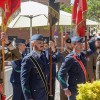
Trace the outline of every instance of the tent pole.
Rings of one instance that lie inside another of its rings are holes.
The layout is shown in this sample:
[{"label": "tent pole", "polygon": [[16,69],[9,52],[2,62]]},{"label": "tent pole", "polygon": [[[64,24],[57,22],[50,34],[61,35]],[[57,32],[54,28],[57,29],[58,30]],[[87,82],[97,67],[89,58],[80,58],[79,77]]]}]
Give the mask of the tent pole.
[{"label": "tent pole", "polygon": [[[30,39],[32,36],[32,18],[34,17],[30,17]],[[32,51],[32,47],[30,42],[30,53]]]}]

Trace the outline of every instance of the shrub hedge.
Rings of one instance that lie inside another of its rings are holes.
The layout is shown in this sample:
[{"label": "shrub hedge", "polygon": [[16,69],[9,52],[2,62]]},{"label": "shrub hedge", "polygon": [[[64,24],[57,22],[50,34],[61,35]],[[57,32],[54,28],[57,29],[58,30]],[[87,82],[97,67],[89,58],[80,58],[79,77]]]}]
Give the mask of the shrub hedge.
[{"label": "shrub hedge", "polygon": [[88,83],[88,82],[85,84],[79,84],[78,87],[78,96],[77,94],[76,100],[100,100],[100,81],[95,81],[92,83]]}]

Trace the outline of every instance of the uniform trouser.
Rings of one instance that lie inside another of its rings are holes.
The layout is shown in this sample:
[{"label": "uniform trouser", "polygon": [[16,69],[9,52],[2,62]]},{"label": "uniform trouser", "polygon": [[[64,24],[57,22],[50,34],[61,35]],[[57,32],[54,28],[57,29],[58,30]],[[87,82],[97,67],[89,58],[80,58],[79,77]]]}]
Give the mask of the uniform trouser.
[{"label": "uniform trouser", "polygon": [[68,100],[76,100],[76,98],[77,92],[72,92],[72,95],[68,97]]},{"label": "uniform trouser", "polygon": [[68,100],[67,96],[66,96],[64,91],[60,86],[60,100]]},{"label": "uniform trouser", "polygon": [[16,84],[12,83],[13,91],[13,93],[12,100],[25,100],[24,97],[21,86],[20,84]]}]

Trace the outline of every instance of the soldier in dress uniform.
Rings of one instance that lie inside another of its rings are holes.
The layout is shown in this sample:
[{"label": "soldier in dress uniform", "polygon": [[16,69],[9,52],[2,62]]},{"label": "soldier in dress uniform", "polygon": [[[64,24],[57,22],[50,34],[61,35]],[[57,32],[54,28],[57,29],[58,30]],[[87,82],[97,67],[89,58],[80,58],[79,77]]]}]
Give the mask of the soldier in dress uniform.
[{"label": "soldier in dress uniform", "polygon": [[[72,49],[71,43],[71,39],[69,37],[67,40],[66,38],[65,45],[65,49],[62,53],[62,54],[64,58],[69,54],[71,53]],[[63,91],[62,87],[60,87],[60,100],[67,100],[67,96],[65,94],[64,89]],[[61,64],[60,62],[58,66],[61,67],[62,62]]]},{"label": "soldier in dress uniform", "polygon": [[[12,71],[10,79],[10,81],[12,84],[13,89],[13,93],[12,100],[24,100],[24,97],[21,86],[21,81],[20,77],[21,69],[21,63],[22,59],[18,59],[20,60],[13,61],[11,62],[12,66]],[[16,43],[17,48],[18,46],[19,52],[22,56],[23,59],[24,55],[24,52],[26,48],[25,41],[24,39],[18,39],[17,38]]]},{"label": "soldier in dress uniform", "polygon": [[[88,41],[87,44],[87,53],[91,55],[87,55],[86,59],[88,60],[86,60],[87,62],[86,61],[87,65],[86,68],[87,72],[88,76],[87,74],[88,78],[87,76],[87,81],[92,82],[95,80],[95,75],[94,71],[95,61],[94,56],[95,56],[93,52],[89,47]],[[83,52],[86,53],[86,51],[85,40],[83,43]]]},{"label": "soldier in dress uniform", "polygon": [[[62,62],[60,61],[64,58],[63,57],[59,50],[56,49],[56,44],[54,40],[53,39],[49,41],[49,46],[48,48],[45,49],[46,54],[46,58],[47,58],[49,62],[50,60],[50,48],[49,47],[52,47],[52,52],[53,50],[52,55],[55,59],[56,60],[52,60],[52,91],[53,99],[51,100],[54,100],[55,96],[55,89],[56,75],[56,66],[57,68],[56,64],[59,62]],[[48,84],[49,90],[50,88],[50,74],[49,77]]]},{"label": "soldier in dress uniform", "polygon": [[100,54],[99,54],[96,61],[96,80],[100,80]]},{"label": "soldier in dress uniform", "polygon": [[98,55],[96,61],[96,80],[100,80],[100,36],[98,36],[96,40],[96,45],[97,51],[96,51]]},{"label": "soldier in dress uniform", "polygon": [[[76,100],[77,90],[77,84],[84,83],[86,82],[86,70],[85,65],[86,67],[86,62],[85,57],[81,55],[82,47],[82,38],[78,37],[79,36],[76,36],[72,37],[71,41],[72,43],[73,51],[65,57],[65,58],[64,62],[63,62],[61,67],[58,73],[58,79],[62,87],[65,92],[65,94],[68,98],[68,100]],[[67,83],[66,80],[66,76],[67,78]],[[68,73],[68,78],[67,76]]]},{"label": "soldier in dress uniform", "polygon": [[[21,65],[21,80],[22,90],[24,94],[25,100],[48,100],[48,85],[47,85],[49,73],[49,62],[47,58],[46,59],[47,52],[43,51],[44,50],[43,43],[43,36],[40,34],[36,34],[31,37],[31,39],[32,51],[30,54],[23,58]],[[52,45],[51,47],[54,53],[56,51],[55,47]],[[56,55],[51,56],[53,57],[53,61],[57,60],[56,59]]]},{"label": "soldier in dress uniform", "polygon": [[65,44],[65,48],[64,52],[61,53],[64,55],[65,58],[72,50],[71,39],[69,37],[67,40],[66,38]]},{"label": "soldier in dress uniform", "polygon": [[[6,46],[5,55],[5,60],[8,61],[14,60],[21,59],[21,56],[18,50],[18,48],[16,48],[16,46],[12,44],[13,43],[9,41],[7,36],[6,33],[2,32],[1,33],[1,42],[3,40]],[[3,81],[2,77],[2,73],[1,75],[2,69],[2,46],[0,49],[0,84],[2,84],[2,79]],[[2,92],[1,90],[0,92]],[[0,100],[1,100],[1,99],[0,98]]]},{"label": "soldier in dress uniform", "polygon": [[95,44],[96,50],[94,53],[94,61],[95,59],[94,64],[95,65],[94,68],[95,78],[96,76],[96,60],[98,56],[100,53],[100,48],[99,50],[100,46],[100,36],[97,36],[95,40]]}]

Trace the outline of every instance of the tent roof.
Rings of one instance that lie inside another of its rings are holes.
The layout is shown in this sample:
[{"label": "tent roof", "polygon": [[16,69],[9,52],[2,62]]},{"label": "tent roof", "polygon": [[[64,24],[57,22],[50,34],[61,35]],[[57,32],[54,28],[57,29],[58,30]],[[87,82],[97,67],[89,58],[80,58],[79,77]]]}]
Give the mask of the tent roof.
[{"label": "tent roof", "polygon": [[[31,16],[35,15],[33,16],[37,15],[46,14],[48,13],[48,6],[42,4],[37,2],[32,1],[28,1],[26,2],[22,2],[21,5],[21,14],[24,15],[33,15]],[[28,8],[29,6],[29,10]],[[34,5],[34,6],[33,7],[33,5]]]},{"label": "tent roof", "polygon": [[63,15],[72,17],[71,16],[72,14],[64,11],[60,10],[60,14]]},{"label": "tent roof", "polygon": [[87,19],[86,22],[87,25],[99,25],[99,23],[98,22]]}]

